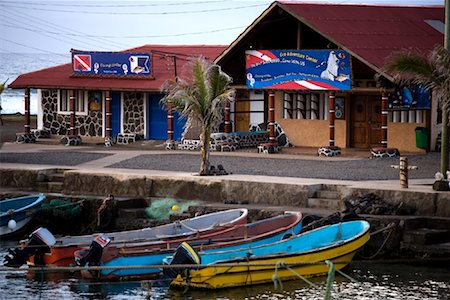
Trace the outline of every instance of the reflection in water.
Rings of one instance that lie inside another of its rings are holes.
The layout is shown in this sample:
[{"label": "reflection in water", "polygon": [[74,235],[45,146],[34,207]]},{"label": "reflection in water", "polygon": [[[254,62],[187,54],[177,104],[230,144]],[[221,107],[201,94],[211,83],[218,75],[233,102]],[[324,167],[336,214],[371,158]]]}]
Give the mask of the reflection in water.
[{"label": "reflection in water", "polygon": [[[312,288],[300,280],[287,282],[283,282],[283,291],[275,290],[273,284],[267,284],[250,287],[230,289],[215,291],[186,291],[172,290],[160,285],[156,286],[155,281],[105,282],[92,281],[81,279],[77,274],[68,272],[52,273],[31,272],[26,270],[8,272],[0,271],[0,299],[133,299],[152,299],[156,300],[175,299],[268,299],[272,300],[285,299],[323,299],[326,279],[322,277],[311,279],[321,288],[317,289]],[[378,262],[354,262],[345,272],[360,282],[350,282],[345,278],[336,276],[332,297],[340,300],[351,299],[447,299],[450,294],[450,279],[449,264],[441,263],[437,266],[427,265],[383,264]],[[2,266],[6,250],[2,249],[0,253],[0,263]]]}]

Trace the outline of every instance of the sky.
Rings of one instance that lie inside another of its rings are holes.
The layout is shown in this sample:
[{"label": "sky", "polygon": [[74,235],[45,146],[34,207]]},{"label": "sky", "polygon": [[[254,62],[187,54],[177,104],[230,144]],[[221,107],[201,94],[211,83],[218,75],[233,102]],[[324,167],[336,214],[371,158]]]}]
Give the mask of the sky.
[{"label": "sky", "polygon": [[[67,54],[72,49],[95,51],[117,51],[147,44],[213,44],[228,45],[273,2],[265,0],[240,1],[222,0],[163,0],[157,1],[137,0],[0,0],[0,53],[34,53]],[[302,2],[339,3],[345,4],[356,3],[402,5],[444,5],[445,0],[400,0],[396,1],[378,0],[327,0],[309,0]]]}]

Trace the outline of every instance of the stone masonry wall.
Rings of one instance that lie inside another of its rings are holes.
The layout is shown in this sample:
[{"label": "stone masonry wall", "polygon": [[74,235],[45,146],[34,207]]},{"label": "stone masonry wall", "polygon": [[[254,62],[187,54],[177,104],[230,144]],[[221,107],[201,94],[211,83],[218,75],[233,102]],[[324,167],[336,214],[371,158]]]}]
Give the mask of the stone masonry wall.
[{"label": "stone masonry wall", "polygon": [[[58,90],[53,89],[51,90],[42,90],[43,125],[43,129],[48,131],[53,135],[67,135],[70,128],[70,114],[58,114]],[[100,111],[89,111],[87,115],[76,115],[76,126],[78,130],[78,134],[81,136],[102,136],[103,113]]]},{"label": "stone masonry wall", "polygon": [[144,93],[124,93],[123,104],[123,133],[129,133],[144,134],[144,126],[145,122],[144,115]]}]

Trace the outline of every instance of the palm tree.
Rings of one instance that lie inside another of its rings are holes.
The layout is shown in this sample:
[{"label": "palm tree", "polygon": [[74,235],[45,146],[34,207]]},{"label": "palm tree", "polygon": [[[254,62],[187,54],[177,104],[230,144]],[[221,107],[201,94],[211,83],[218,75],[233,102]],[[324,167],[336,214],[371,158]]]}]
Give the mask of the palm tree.
[{"label": "palm tree", "polygon": [[203,58],[199,57],[190,61],[188,66],[189,74],[186,79],[178,78],[174,80],[167,80],[160,89],[167,95],[161,101],[166,107],[170,103],[173,110],[177,111],[181,116],[188,118],[187,126],[196,123],[200,124],[201,130],[200,138],[201,142],[201,158],[200,175],[208,175],[210,164],[209,160],[211,133],[211,129],[219,125],[222,121],[222,113],[225,102],[233,100],[236,91],[228,86],[232,82],[232,78],[222,71],[220,66],[209,63]]},{"label": "palm tree", "polygon": [[448,132],[450,104],[450,51],[440,46],[436,46],[427,56],[415,51],[405,51],[393,54],[389,59],[384,69],[388,73],[392,74],[397,82],[401,83],[422,85],[432,91],[442,109],[441,153],[440,172],[445,175],[449,167]]}]

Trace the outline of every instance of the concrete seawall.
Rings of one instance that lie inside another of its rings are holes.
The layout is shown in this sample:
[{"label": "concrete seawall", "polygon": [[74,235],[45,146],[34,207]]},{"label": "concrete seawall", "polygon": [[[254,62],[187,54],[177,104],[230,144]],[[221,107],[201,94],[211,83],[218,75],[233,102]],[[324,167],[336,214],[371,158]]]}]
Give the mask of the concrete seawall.
[{"label": "concrete seawall", "polygon": [[[138,171],[134,170],[113,169],[85,170],[57,170],[63,175],[60,193],[84,195],[91,194],[101,196],[111,194],[116,196],[137,197],[170,197],[189,200],[199,200],[209,202],[216,202],[238,201],[253,204],[265,204],[275,206],[285,206],[308,207],[308,199],[318,190],[325,186],[334,186],[339,193],[341,200],[348,196],[359,196],[369,193],[374,193],[390,203],[396,205],[402,202],[417,209],[416,215],[429,216],[450,217],[450,192],[434,192],[430,186],[417,188],[399,189],[398,184],[390,183],[370,182],[341,181],[321,179],[304,179],[285,177],[254,176],[234,175],[207,177],[195,176],[189,173],[173,172],[157,172],[145,170]],[[44,192],[51,191],[48,178],[57,169],[41,168],[37,165],[24,169],[0,167],[0,183],[1,187]]]}]

